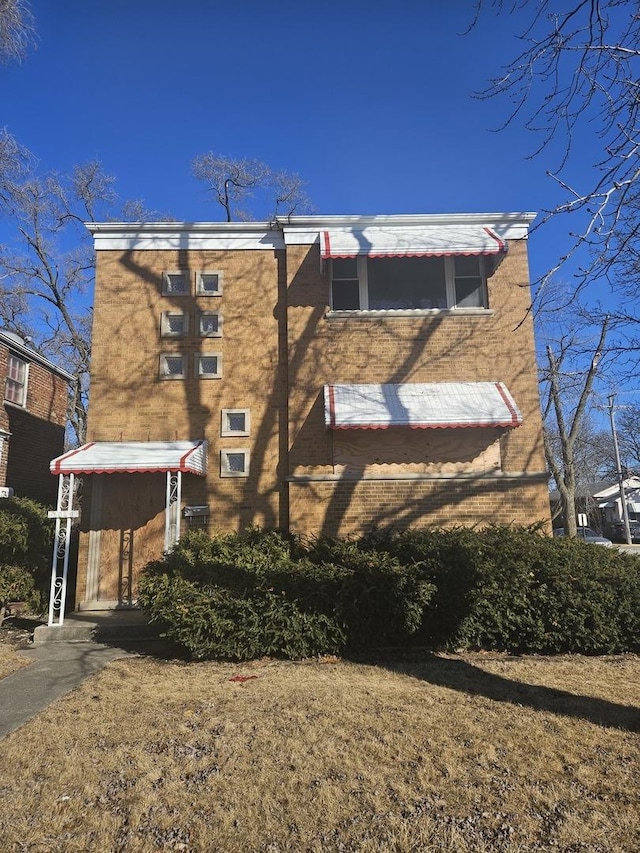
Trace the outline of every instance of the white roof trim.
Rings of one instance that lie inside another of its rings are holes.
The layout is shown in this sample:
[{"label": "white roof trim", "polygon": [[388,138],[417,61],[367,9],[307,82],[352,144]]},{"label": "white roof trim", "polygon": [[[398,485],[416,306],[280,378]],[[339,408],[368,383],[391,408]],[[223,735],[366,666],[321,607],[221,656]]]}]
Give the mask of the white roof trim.
[{"label": "white roof trim", "polygon": [[522,415],[509,391],[502,382],[441,382],[435,383],[379,384],[346,384],[324,385],[325,425],[333,429],[383,429],[396,426],[408,426],[415,429],[438,428],[499,427],[516,427],[522,423]]},{"label": "white roof trim", "polygon": [[81,474],[140,473],[176,471],[193,473],[202,476],[206,476],[207,466],[207,441],[175,441],[173,442],[99,442],[89,443],[55,458],[50,464],[50,469],[53,474]]},{"label": "white roof trim", "polygon": [[289,245],[317,243],[319,232],[332,229],[360,230],[371,227],[405,228],[412,227],[487,226],[502,240],[526,238],[530,225],[537,214],[529,212],[516,213],[444,214],[426,214],[363,216],[322,216],[278,218],[271,222],[94,222],[84,223],[92,235],[96,250],[195,249],[245,250],[250,249],[272,250],[284,248],[285,243]]},{"label": "white roof trim", "polygon": [[85,223],[88,230],[92,233],[96,250],[250,250],[264,250],[271,251],[285,248],[281,228],[265,222],[257,223],[185,223],[169,222],[147,223],[112,223]]}]

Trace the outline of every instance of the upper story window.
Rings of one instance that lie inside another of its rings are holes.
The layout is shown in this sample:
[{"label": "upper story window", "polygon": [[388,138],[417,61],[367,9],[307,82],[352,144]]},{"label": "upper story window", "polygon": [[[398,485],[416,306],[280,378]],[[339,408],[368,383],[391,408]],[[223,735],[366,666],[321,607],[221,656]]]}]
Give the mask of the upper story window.
[{"label": "upper story window", "polygon": [[161,319],[161,333],[162,337],[180,337],[185,336],[188,332],[189,322],[189,314],[174,312],[162,312]]},{"label": "upper story window", "polygon": [[225,437],[232,436],[250,436],[250,409],[222,409],[221,416],[221,436]]},{"label": "upper story window", "polygon": [[21,406],[26,406],[26,401],[28,366],[27,362],[12,354],[8,354],[7,375],[5,386],[5,400],[6,400]]},{"label": "upper story window", "polygon": [[457,308],[483,308],[487,307],[485,265],[483,256],[374,257],[334,258],[331,263],[331,308],[335,311],[354,311],[437,310]]},{"label": "upper story window", "polygon": [[212,312],[202,311],[198,317],[198,332],[201,337],[222,337],[222,315],[217,312]]},{"label": "upper story window", "polygon": [[185,271],[169,271],[163,272],[162,281],[162,291],[163,295],[171,296],[178,295],[188,295],[190,290],[189,273]]},{"label": "upper story window", "polygon": [[221,270],[213,271],[198,271],[196,274],[196,293],[200,296],[219,296],[222,294],[223,276]]},{"label": "upper story window", "polygon": [[183,354],[177,353],[161,353],[159,360],[159,375],[161,379],[184,379],[186,375],[185,362],[185,358]]}]

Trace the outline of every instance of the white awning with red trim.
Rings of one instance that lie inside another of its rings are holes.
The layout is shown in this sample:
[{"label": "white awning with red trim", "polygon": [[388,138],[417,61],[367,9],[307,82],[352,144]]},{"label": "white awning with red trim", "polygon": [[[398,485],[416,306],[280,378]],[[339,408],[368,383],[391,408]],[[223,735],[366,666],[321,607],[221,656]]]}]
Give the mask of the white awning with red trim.
[{"label": "white awning with red trim", "polygon": [[327,230],[320,232],[321,258],[342,258],[363,255],[374,257],[469,255],[497,255],[507,253],[507,244],[490,227],[479,225],[437,225],[431,226],[371,226],[360,229],[346,228]]},{"label": "white awning with red trim", "polygon": [[207,442],[202,441],[147,442],[92,442],[59,456],[50,463],[50,469],[53,474],[89,474],[175,472],[193,473],[202,476],[206,476],[207,466]]},{"label": "white awning with red trim", "polygon": [[332,384],[324,386],[325,420],[327,427],[334,429],[382,429],[398,426],[407,426],[413,429],[487,427],[518,427],[522,422],[522,415],[509,391],[502,382],[441,382],[436,383],[378,384]]}]

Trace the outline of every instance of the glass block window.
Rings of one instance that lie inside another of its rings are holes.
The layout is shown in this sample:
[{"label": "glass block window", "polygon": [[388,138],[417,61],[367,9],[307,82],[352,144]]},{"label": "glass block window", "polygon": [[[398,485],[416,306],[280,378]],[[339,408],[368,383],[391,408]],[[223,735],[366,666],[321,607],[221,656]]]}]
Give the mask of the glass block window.
[{"label": "glass block window", "polygon": [[162,280],[162,291],[163,295],[188,295],[190,290],[189,281],[189,273],[185,271],[175,271],[171,272],[164,272]]},{"label": "glass block window", "polygon": [[250,409],[223,409],[221,415],[221,436],[248,436],[250,433]]},{"label": "glass block window", "polygon": [[222,375],[222,353],[203,353],[196,355],[196,376],[200,378],[220,378]]},{"label": "glass block window", "polygon": [[188,332],[189,322],[189,315],[177,312],[162,312],[161,319],[161,337],[178,337],[185,336]]},{"label": "glass block window", "polygon": [[181,379],[185,378],[185,359],[184,355],[175,353],[162,353],[160,356],[160,363],[159,374],[161,379]]},{"label": "glass block window", "polygon": [[199,315],[199,335],[202,337],[222,337],[222,315],[216,312],[201,312]]},{"label": "glass block window", "polygon": [[222,293],[222,271],[216,270],[214,271],[200,271],[196,273],[196,294],[202,296],[220,296]]},{"label": "glass block window", "polygon": [[248,449],[233,449],[221,450],[221,462],[220,473],[221,477],[247,477],[249,473],[250,454]]}]

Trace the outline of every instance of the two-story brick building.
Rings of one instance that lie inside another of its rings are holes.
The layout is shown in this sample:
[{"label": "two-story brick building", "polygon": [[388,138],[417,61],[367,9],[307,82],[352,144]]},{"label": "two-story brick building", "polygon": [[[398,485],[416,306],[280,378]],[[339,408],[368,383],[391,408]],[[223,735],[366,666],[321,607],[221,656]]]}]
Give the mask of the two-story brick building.
[{"label": "two-story brick building", "polygon": [[182,526],[207,523],[210,530],[236,530],[252,524],[312,534],[346,535],[376,526],[443,525],[548,521],[549,509],[530,304],[527,237],[532,214],[300,217],[269,223],[92,223],[97,258],[88,439],[90,444],[51,463],[54,474],[86,474],[77,594],[81,607],[103,607],[134,600],[139,567],[174,543]]},{"label": "two-story brick building", "polygon": [[0,331],[0,373],[4,378],[4,392],[3,405],[0,409],[0,486],[5,494],[31,498],[45,504],[55,504],[57,485],[51,476],[49,466],[52,456],[63,452],[70,374],[35,352],[22,338],[12,332]]}]

